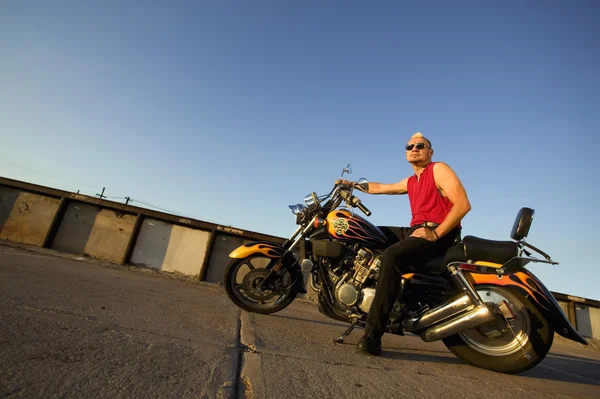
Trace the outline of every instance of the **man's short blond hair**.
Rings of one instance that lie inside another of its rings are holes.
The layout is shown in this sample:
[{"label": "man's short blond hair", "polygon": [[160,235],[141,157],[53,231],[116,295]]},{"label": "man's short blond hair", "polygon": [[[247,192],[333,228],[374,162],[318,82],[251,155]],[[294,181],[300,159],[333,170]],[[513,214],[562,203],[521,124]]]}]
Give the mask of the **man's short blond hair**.
[{"label": "man's short blond hair", "polygon": [[427,139],[421,132],[417,132],[411,136],[411,139],[418,138],[422,138],[428,142],[430,148],[432,149],[432,145],[429,139]]}]

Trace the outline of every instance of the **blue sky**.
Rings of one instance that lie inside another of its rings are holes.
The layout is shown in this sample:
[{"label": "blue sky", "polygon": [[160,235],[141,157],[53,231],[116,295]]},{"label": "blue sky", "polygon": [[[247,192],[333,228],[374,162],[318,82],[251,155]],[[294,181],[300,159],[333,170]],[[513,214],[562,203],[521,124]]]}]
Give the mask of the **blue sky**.
[{"label": "blue sky", "polygon": [[[107,196],[131,198],[188,216],[278,236],[287,236],[296,228],[288,204],[300,203],[308,192],[327,193],[347,162],[352,162],[354,179],[364,176],[375,182],[395,182],[413,173],[402,148],[413,132],[422,131],[433,143],[435,160],[448,162],[465,184],[473,209],[463,221],[464,233],[505,241],[520,207],[529,206],[537,211],[528,241],[550,253],[560,266],[533,265],[529,268],[552,290],[600,300],[597,287],[600,276],[595,250],[600,232],[597,144],[600,122],[600,3],[593,1],[476,1],[368,2],[342,1],[76,1],[39,2],[10,0],[0,3],[0,175],[91,195],[106,187]],[[406,225],[411,220],[407,196],[363,196],[363,202],[373,211],[370,221],[378,225]]]}]

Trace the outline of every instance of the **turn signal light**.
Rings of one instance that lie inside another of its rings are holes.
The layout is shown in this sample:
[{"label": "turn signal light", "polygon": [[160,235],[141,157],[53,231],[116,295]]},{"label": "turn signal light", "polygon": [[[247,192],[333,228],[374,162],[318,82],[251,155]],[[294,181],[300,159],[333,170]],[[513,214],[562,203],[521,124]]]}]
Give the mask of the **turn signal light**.
[{"label": "turn signal light", "polygon": [[318,217],[314,220],[313,226],[316,228],[323,226],[325,226],[327,222],[325,219]]}]

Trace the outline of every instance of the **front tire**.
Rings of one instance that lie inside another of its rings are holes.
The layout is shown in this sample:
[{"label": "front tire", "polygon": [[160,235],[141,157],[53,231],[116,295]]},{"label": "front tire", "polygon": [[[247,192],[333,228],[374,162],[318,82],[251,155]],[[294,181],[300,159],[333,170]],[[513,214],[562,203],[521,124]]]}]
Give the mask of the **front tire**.
[{"label": "front tire", "polygon": [[[225,269],[224,276],[224,284],[227,294],[234,304],[242,309],[252,313],[269,314],[277,312],[285,308],[295,299],[297,292],[293,286],[293,280],[290,274],[286,269],[282,269],[281,281],[285,285],[285,290],[277,291],[268,291],[258,294],[264,297],[258,296],[256,292],[247,292],[252,290],[254,286],[258,285],[268,270],[275,266],[277,260],[260,255],[255,255],[242,259],[232,259]],[[251,273],[257,274],[253,281],[249,281],[245,276]]]},{"label": "front tire", "polygon": [[443,339],[444,343],[450,351],[465,362],[474,366],[498,372],[510,374],[520,373],[532,368],[544,359],[553,344],[554,331],[548,322],[530,300],[525,297],[522,293],[502,287],[489,285],[475,287],[483,301],[492,306],[496,306],[505,300],[515,318],[511,318],[508,328],[506,321],[499,315],[496,320],[473,329],[467,330]]}]

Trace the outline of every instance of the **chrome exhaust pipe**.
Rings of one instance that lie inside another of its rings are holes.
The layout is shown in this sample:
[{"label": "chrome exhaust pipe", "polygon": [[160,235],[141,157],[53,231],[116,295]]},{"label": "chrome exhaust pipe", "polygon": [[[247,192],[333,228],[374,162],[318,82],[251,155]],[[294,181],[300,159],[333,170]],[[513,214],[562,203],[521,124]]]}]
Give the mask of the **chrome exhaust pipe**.
[{"label": "chrome exhaust pipe", "polygon": [[429,328],[424,332],[421,335],[422,340],[426,342],[436,341],[455,334],[461,331],[473,328],[477,326],[490,321],[495,318],[485,304],[483,304],[456,318],[447,321]]},{"label": "chrome exhaust pipe", "polygon": [[421,316],[405,320],[403,323],[404,330],[411,332],[419,331],[431,326],[459,313],[463,312],[473,306],[472,300],[470,298],[467,294],[464,294],[459,297],[448,302],[444,303],[437,307],[426,312]]}]

